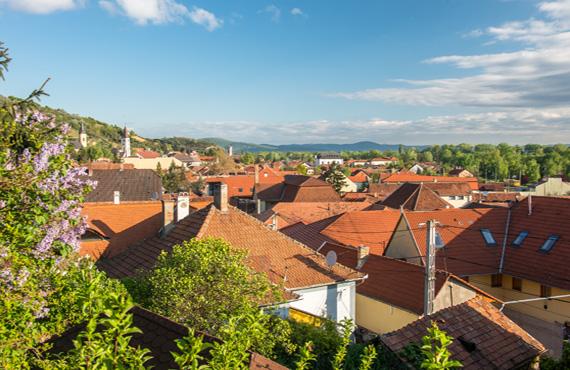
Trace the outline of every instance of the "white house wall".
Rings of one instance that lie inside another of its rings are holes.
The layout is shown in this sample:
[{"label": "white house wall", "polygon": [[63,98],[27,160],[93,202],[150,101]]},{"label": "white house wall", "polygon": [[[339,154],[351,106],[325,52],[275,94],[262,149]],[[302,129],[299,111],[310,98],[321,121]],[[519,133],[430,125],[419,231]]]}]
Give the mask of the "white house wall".
[{"label": "white house wall", "polygon": [[453,197],[447,196],[440,196],[442,199],[449,203],[455,208],[463,208],[468,206],[471,202],[471,197],[470,195],[468,196],[463,196],[463,199],[456,199],[459,197],[455,196]]},{"label": "white house wall", "polygon": [[345,319],[350,319],[355,320],[355,282],[349,282],[345,283],[337,284],[306,289],[296,290],[293,292],[300,295],[300,300],[291,303],[290,307],[295,308],[320,317],[326,317],[334,321],[339,322]]}]

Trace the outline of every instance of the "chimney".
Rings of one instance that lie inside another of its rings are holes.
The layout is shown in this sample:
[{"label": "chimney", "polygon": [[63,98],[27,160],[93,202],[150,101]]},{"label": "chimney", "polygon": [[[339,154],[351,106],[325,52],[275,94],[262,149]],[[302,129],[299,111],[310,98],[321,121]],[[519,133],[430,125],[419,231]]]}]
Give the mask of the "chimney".
[{"label": "chimney", "polygon": [[214,203],[215,207],[219,209],[223,213],[228,213],[228,192],[227,185],[218,181],[217,183],[212,183],[214,186]]},{"label": "chimney", "polygon": [[176,222],[178,222],[188,216],[190,212],[189,213],[190,207],[189,208],[190,198],[188,193],[187,193],[181,192],[183,193],[179,193],[176,202],[175,214]]},{"label": "chimney", "polygon": [[168,234],[168,232],[172,229],[174,225],[175,209],[175,200],[173,200],[171,196],[165,195],[162,200],[162,208],[163,222],[163,226],[160,232],[160,236],[162,237]]},{"label": "chimney", "polygon": [[88,171],[88,176],[91,177],[92,177],[93,173],[93,169],[91,165],[89,165],[87,169]]},{"label": "chimney", "polygon": [[528,215],[531,216],[532,214],[532,194],[529,194],[528,199]]},{"label": "chimney", "polygon": [[255,164],[254,167],[254,185],[260,184],[259,183],[259,169],[258,164]]},{"label": "chimney", "polygon": [[113,198],[113,203],[116,204],[120,204],[120,191],[114,191]]},{"label": "chimney", "polygon": [[274,230],[278,230],[278,217],[277,213],[275,213],[272,215],[271,224],[271,229]]},{"label": "chimney", "polygon": [[362,245],[357,247],[357,264],[356,269],[358,269],[362,268],[366,260],[366,258],[369,254],[369,247]]}]

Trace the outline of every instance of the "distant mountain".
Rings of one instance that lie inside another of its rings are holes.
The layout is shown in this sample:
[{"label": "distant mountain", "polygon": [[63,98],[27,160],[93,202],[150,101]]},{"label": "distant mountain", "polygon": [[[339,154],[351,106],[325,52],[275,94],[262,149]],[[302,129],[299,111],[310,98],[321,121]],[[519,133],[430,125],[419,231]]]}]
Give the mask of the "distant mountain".
[{"label": "distant mountain", "polygon": [[[330,152],[353,151],[365,151],[376,150],[383,151],[399,149],[399,145],[391,144],[380,144],[369,141],[365,141],[349,144],[287,144],[283,145],[261,144],[256,144],[240,142],[235,142],[220,138],[206,138],[202,140],[214,143],[222,147],[232,146],[235,153],[248,152],[269,152],[273,151],[286,152]],[[422,149],[426,146],[414,146],[418,149]]]}]

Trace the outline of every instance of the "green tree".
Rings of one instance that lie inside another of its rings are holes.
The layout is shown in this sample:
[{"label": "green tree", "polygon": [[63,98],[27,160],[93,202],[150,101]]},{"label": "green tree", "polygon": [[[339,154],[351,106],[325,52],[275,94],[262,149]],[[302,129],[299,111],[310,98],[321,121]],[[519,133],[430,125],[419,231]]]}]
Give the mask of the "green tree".
[{"label": "green tree", "polygon": [[421,364],[421,369],[436,370],[447,370],[462,367],[462,364],[458,361],[451,359],[451,354],[447,348],[453,343],[453,338],[447,335],[444,331],[440,330],[436,323],[432,321],[432,327],[428,329],[428,334],[422,338],[421,354],[423,354],[424,358]]},{"label": "green tree", "polygon": [[340,193],[344,187],[348,184],[346,178],[339,165],[334,163],[328,167],[322,175],[322,178],[327,182],[331,184],[337,193]]},{"label": "green tree", "polygon": [[186,177],[186,174],[184,168],[175,166],[174,162],[171,163],[167,172],[162,175],[162,183],[164,188],[166,192],[173,193],[184,192],[188,192],[190,188],[190,185]]}]

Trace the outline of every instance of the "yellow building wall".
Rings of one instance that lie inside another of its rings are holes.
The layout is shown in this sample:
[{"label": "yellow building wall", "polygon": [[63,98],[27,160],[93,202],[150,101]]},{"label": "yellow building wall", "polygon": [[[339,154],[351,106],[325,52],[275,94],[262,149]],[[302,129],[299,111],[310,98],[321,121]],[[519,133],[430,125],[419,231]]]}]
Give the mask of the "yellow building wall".
[{"label": "yellow building wall", "polygon": [[[479,288],[503,301],[510,301],[534,298],[540,297],[540,284],[533,281],[522,279],[522,291],[512,290],[512,277],[508,275],[503,275],[502,280],[502,287],[491,287],[491,275],[479,275],[469,277],[469,282]],[[570,298],[565,298],[558,300],[545,300],[530,302],[519,303],[507,305],[509,309],[552,323],[563,323],[570,320]],[[570,291],[552,287],[551,292],[552,296],[559,295],[570,294]]]},{"label": "yellow building wall", "polygon": [[379,301],[360,294],[356,294],[356,324],[374,332],[381,334],[387,333],[399,329],[408,324],[418,319],[419,315]]},{"label": "yellow building wall", "polygon": [[408,229],[406,222],[402,216],[399,222],[388,246],[385,251],[385,256],[398,259],[404,259],[408,262],[420,265],[423,265],[421,257],[418,257],[420,253],[417,249],[411,233]]},{"label": "yellow building wall", "polygon": [[436,296],[434,300],[434,311],[436,311],[463,303],[475,297],[476,293],[473,289],[461,284],[454,281],[450,280],[441,288],[439,292]]}]

